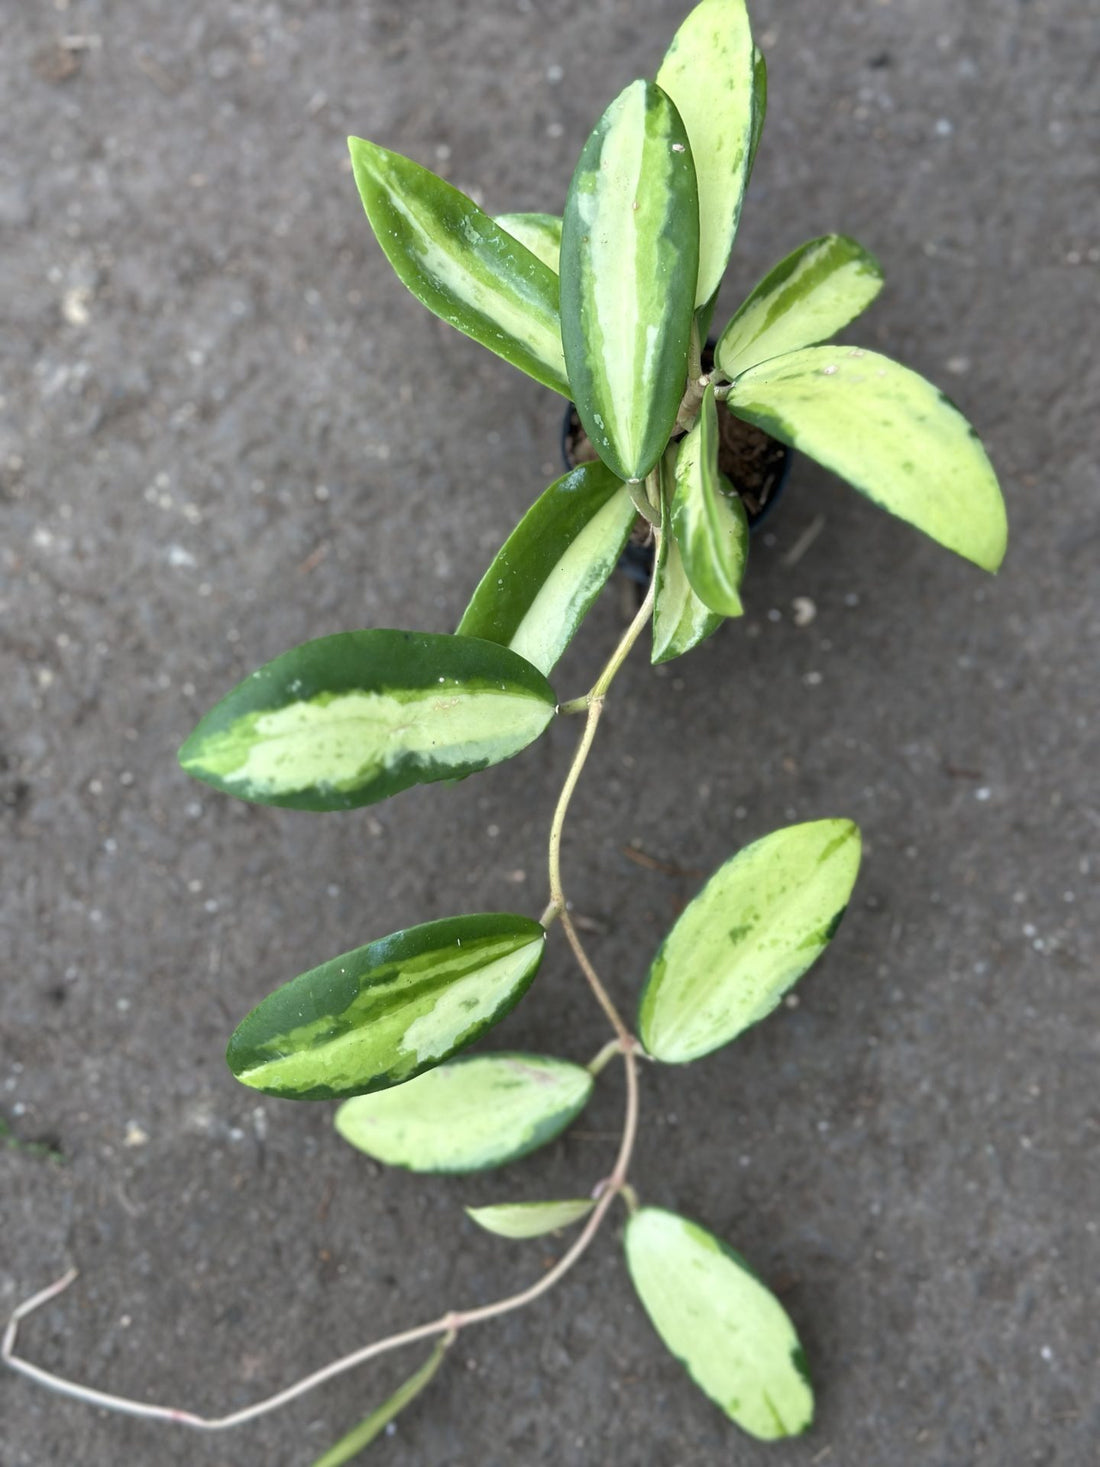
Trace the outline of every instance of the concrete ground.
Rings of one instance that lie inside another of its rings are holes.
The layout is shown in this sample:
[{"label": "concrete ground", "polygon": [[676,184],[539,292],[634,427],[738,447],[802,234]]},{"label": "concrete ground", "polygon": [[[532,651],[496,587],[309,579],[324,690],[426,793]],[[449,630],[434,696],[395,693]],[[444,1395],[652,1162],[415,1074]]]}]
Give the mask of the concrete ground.
[{"label": "concrete ground", "polygon": [[[425,314],[395,281],[369,232],[348,172],[344,136],[353,130],[419,158],[496,209],[559,209],[577,150],[610,96],[656,64],[685,7],[673,1],[191,0],[9,0],[3,7],[1,568],[3,897],[0,1088],[0,1313],[77,1263],[81,1280],[27,1325],[22,1347],[38,1362],[101,1387],[215,1413],[248,1403],[366,1339],[537,1279],[561,1245],[503,1243],[474,1230],[462,1203],[576,1193],[609,1169],[622,1083],[613,1067],[574,1132],[504,1175],[449,1181],[382,1172],[335,1137],[330,1107],[259,1101],[224,1069],[226,1035],[257,998],[306,967],[401,925],[483,908],[543,909],[545,828],[577,729],[558,727],[524,755],[459,787],[418,790],[371,810],[329,817],[242,807],[186,780],[173,755],[199,714],[244,673],[303,639],[356,625],[452,628],[493,549],[556,468],[557,400]],[[945,387],[987,441],[1010,503],[1013,548],[997,581],[948,556],[803,461],[749,571],[747,616],[686,660],[654,673],[639,655],[622,672],[567,835],[566,878],[613,993],[629,1007],[656,942],[705,872],[745,841],[793,819],[850,814],[866,832],[866,868],[845,929],[791,1006],[731,1048],[684,1070],[646,1069],[636,1183],[644,1198],[690,1213],[744,1252],[782,1296],[810,1352],[820,1409],[809,1437],[767,1449],[739,1435],[667,1357],[632,1297],[611,1225],[570,1280],[532,1309],[467,1334],[432,1389],[369,1459],[409,1467],[525,1467],[529,1464],[1090,1467],[1100,1432],[1097,906],[1098,788],[1097,152],[1100,37],[1089,0],[757,0],[754,24],[771,63],[771,111],[729,281],[730,307],[781,254],[821,231],[849,231],[882,257],[888,289],[852,337],[903,359]],[[416,1362],[406,1356],[360,1372],[233,1436],[205,1437],[100,1414],[0,1372],[2,1466],[304,1467]],[[605,1033],[557,935],[533,993],[488,1042],[588,1059]],[[575,696],[616,637],[622,607],[607,593],[555,683]]]}]

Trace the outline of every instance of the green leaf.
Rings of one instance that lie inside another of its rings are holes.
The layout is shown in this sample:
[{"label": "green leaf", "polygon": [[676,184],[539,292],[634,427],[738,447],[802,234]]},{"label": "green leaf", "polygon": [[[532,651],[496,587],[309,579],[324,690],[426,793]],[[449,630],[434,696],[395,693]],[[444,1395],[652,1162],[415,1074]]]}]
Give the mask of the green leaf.
[{"label": "green leaf", "polygon": [[487,1231],[511,1239],[526,1239],[557,1231],[573,1224],[588,1215],[595,1206],[595,1200],[582,1198],[557,1201],[502,1204],[465,1209],[469,1217]]},{"label": "green leaf", "polygon": [[683,558],[683,566],[693,591],[710,611],[729,618],[741,615],[743,610],[739,590],[747,561],[749,533],[747,515],[739,497],[718,472],[718,427],[714,388],[708,384],[696,423],[679,444],[675,469],[676,489],[671,512],[673,533]]},{"label": "green leaf", "polygon": [[373,1411],[350,1432],[314,1462],[313,1467],[343,1467],[378,1437],[391,1421],[419,1395],[437,1373],[451,1342],[445,1336],[436,1345],[425,1363],[412,1375],[380,1406]]},{"label": "green leaf", "polygon": [[554,271],[457,189],[413,161],[359,138],[348,139],[355,179],[372,229],[399,278],[426,308],[545,385],[569,397],[562,352],[558,312],[558,280]]},{"label": "green leaf", "polygon": [[717,290],[727,265],[737,227],[748,173],[753,127],[754,79],[754,50],[745,0],[703,0],[691,10],[677,32],[657,74],[657,84],[671,99],[684,122],[697,173],[700,226],[699,265],[694,305],[700,306]]},{"label": "green leaf", "polygon": [[773,1011],[789,987],[812,965],[833,936],[844,914],[859,868],[860,832],[850,821],[834,819],[788,826],[748,846],[719,868],[680,916],[651,964],[639,1007],[639,1033],[648,1052],[658,1060],[681,1064],[712,1052]]},{"label": "green leaf", "polygon": [[508,646],[546,675],[557,662],[617,563],[636,516],[627,487],[601,463],[583,463],[550,485],[533,505],[505,543],[478,586],[457,631]]},{"label": "green leaf", "polygon": [[746,184],[753,171],[766,116],[768,92],[767,66],[764,54],[754,46],[753,53],[753,87],[752,120],[748,162],[746,172]]},{"label": "green leaf", "polygon": [[806,243],[787,257],[758,284],[725,327],[715,352],[719,368],[733,378],[762,361],[829,339],[863,311],[879,294],[883,279],[880,263],[853,239],[840,235],[829,235]]},{"label": "green leaf", "polygon": [[741,1256],[697,1224],[664,1209],[645,1207],[633,1213],[626,1225],[624,1242],[631,1279],[651,1321],[669,1351],[682,1363],[696,1385],[736,1424],[757,1439],[769,1441],[803,1433],[813,1421],[813,1397],[801,1344],[786,1312]]},{"label": "green leaf", "polygon": [[496,222],[555,273],[558,274],[562,223],[561,217],[542,213],[510,213],[496,216]]},{"label": "green leaf", "polygon": [[974,430],[944,394],[914,372],[878,354],[854,348],[816,346],[753,367],[737,379],[728,398],[729,409],[837,473],[875,503],[984,569],[995,572],[1004,557],[1007,538],[1005,508],[994,471]]},{"label": "green leaf", "polygon": [[481,639],[391,630],[364,630],[337,634],[307,643],[274,659],[233,689],[202,719],[179,752],[180,765],[190,774],[223,791],[254,802],[310,810],[346,809],[373,803],[416,784],[464,776],[513,756],[540,735],[554,714],[556,696],[541,673],[512,651]]},{"label": "green leaf", "polygon": [[229,1067],[242,1083],[267,1093],[298,1100],[338,1099],[405,1083],[468,1045],[515,1006],[534,978],[542,959],[546,933],[538,922],[512,914],[475,914],[440,920],[402,930],[344,954],[290,981],[263,1000],[237,1027],[226,1050]]},{"label": "green leaf", "polygon": [[585,145],[571,183],[563,223],[561,254],[561,321],[565,359],[579,417],[600,458],[624,481],[645,478],[670,438],[685,386],[698,257],[698,207],[694,167],[683,123],[668,97],[655,85],[640,80],[630,84],[608,108]]},{"label": "green leaf", "polygon": [[465,1057],[440,1067],[399,1088],[350,1100],[337,1110],[336,1130],[352,1145],[384,1163],[422,1172],[461,1173],[492,1168],[516,1160],[557,1137],[583,1109],[595,1083],[587,1070],[570,1062],[530,1054],[494,1054]]},{"label": "green leaf", "polygon": [[696,310],[694,317],[698,340],[702,343],[709,343],[710,329],[713,315],[718,299],[718,292],[715,292],[705,303]]},{"label": "green leaf", "polygon": [[[666,484],[662,490],[663,523],[654,572],[656,579],[651,660],[654,665],[669,661],[687,652],[714,633],[725,618],[711,611],[696,595],[686,575],[680,550],[671,532],[670,493]],[[667,458],[662,466],[662,481],[668,479]]]}]

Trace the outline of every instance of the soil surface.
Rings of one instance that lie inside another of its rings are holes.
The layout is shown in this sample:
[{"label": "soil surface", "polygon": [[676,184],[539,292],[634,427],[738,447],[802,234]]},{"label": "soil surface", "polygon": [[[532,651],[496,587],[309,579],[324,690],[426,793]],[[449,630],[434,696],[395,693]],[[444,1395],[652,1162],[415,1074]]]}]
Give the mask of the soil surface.
[{"label": "soil surface", "polygon": [[[563,1139],[499,1176],[423,1179],[374,1167],[333,1133],[330,1106],[269,1102],[237,1085],[222,1062],[230,1028],[269,989],[316,963],[400,926],[468,910],[543,910],[546,826],[579,729],[564,722],[517,759],[453,788],[426,788],[342,817],[243,807],[185,779],[174,752],[201,713],[249,670],[302,640],[352,626],[452,629],[493,551],[557,468],[561,402],[425,313],[394,279],[364,220],[347,165],[345,134],[367,135],[436,169],[494,209],[559,210],[580,145],[612,94],[655,67],[685,7],[670,0],[460,0],[420,6],[389,0],[27,0],[4,5],[0,169],[0,628],[3,975],[0,1002],[0,1314],[77,1264],[80,1280],[27,1324],[20,1346],[40,1364],[108,1390],[218,1414],[249,1403],[368,1339],[538,1279],[563,1243],[508,1243],[476,1231],[462,1204],[578,1194],[610,1169],[621,1111],[621,1073],[609,1066],[584,1117]],[[771,1449],[740,1436],[665,1353],[631,1294],[613,1221],[574,1276],[533,1308],[465,1334],[430,1390],[368,1459],[409,1467],[726,1467],[1093,1466],[1100,1429],[1100,1278],[1097,593],[1100,511],[1096,401],[1098,35],[1089,1],[757,0],[754,27],[770,63],[771,109],[717,325],[771,265],[808,237],[843,229],[880,256],[887,289],[847,339],[900,358],[938,383],[979,428],[1005,484],[1013,547],[996,580],[941,551],[800,457],[777,513],[753,544],[744,616],[685,659],[654,671],[639,653],[619,676],[565,837],[565,877],[608,987],[629,1009],[661,936],[707,873],[740,845],[790,820],[849,814],[865,831],[865,870],[843,930],[791,1003],[731,1048],[684,1069],[646,1067],[635,1183],[643,1198],[695,1217],[744,1253],[782,1298],[806,1343],[819,1398],[809,1436]],[[416,1351],[360,1371],[233,1435],[207,1436],[103,1414],[0,1370],[1,1467],[304,1467],[423,1358]],[[538,983],[486,1045],[590,1058],[605,1028],[555,933]],[[563,699],[585,689],[622,625],[619,597],[606,595],[554,677]]]},{"label": "soil surface", "polygon": [[[738,418],[719,404],[717,414],[719,441],[718,464],[721,473],[729,479],[725,492],[736,492],[743,502],[751,521],[759,517],[782,482],[790,454],[787,447],[760,429]],[[599,455],[581,425],[576,409],[571,407],[563,439],[563,457],[569,466],[594,461]]]}]

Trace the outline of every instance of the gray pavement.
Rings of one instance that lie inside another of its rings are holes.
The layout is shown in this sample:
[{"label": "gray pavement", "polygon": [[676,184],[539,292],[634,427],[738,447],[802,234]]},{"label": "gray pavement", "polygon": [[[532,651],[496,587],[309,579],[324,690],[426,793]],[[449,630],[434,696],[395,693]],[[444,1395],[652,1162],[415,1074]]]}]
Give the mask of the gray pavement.
[{"label": "gray pavement", "polygon": [[[622,1095],[613,1069],[575,1131],[504,1175],[453,1181],[381,1172],[335,1137],[329,1108],[262,1101],[232,1081],[221,1055],[233,1023],[271,987],[318,961],[402,925],[476,908],[543,909],[545,829],[576,729],[560,727],[518,759],[453,789],[425,789],[341,818],[242,807],[186,780],[173,753],[200,713],[247,670],[307,637],[358,625],[450,629],[500,538],[556,470],[557,400],[425,314],[393,278],[369,232],[347,168],[344,135],[354,131],[417,157],[495,209],[559,208],[576,152],[611,94],[655,66],[685,7],[668,0],[398,4],[391,0],[3,1],[1,163],[0,782],[3,864],[0,1117],[17,1139],[58,1147],[65,1161],[0,1147],[0,1313],[75,1263],[82,1279],[26,1328],[32,1358],[101,1387],[216,1413],[247,1403],[366,1339],[537,1278],[557,1245],[505,1243],[476,1232],[462,1203],[576,1193],[609,1168]],[[746,1253],[782,1296],[808,1347],[820,1401],[810,1436],[768,1449],[740,1436],[667,1358],[631,1296],[612,1227],[570,1281],[530,1310],[468,1334],[432,1389],[370,1460],[414,1467],[526,1467],[530,1464],[1092,1467],[1100,1434],[1097,901],[1100,831],[1097,659],[1100,34],[1088,1],[757,0],[754,24],[771,62],[772,105],[729,281],[728,306],[777,258],[815,233],[849,231],[883,259],[888,288],[854,336],[936,379],[979,428],[1004,479],[1013,546],[997,581],[938,550],[805,462],[749,567],[748,615],[688,659],[655,674],[639,656],[621,674],[567,837],[566,877],[613,993],[630,1006],[655,943],[697,882],[736,846],[791,819],[850,814],[866,832],[866,870],[843,932],[790,1006],[730,1049],[684,1070],[646,1070],[636,1183],[645,1198],[692,1214]],[[307,1464],[415,1362],[365,1370],[232,1437],[206,1437],[106,1416],[0,1373],[1,1467]],[[588,1058],[604,1032],[558,940],[532,993],[490,1043]],[[565,697],[580,692],[621,625],[619,596],[607,593],[556,680]]]}]

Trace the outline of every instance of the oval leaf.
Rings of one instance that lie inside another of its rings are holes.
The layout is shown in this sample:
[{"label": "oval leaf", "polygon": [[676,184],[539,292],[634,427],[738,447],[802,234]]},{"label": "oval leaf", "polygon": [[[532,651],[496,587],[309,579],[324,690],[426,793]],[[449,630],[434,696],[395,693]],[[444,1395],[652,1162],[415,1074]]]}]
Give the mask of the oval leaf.
[{"label": "oval leaf", "polygon": [[657,1060],[683,1064],[717,1049],[771,1012],[791,985],[812,965],[834,934],[845,911],[858,871],[861,844],[858,828],[848,820],[823,820],[786,827],[748,846],[718,869],[681,915],[657,954],[648,975],[639,1006],[639,1033],[648,1052]]},{"label": "oval leaf", "polygon": [[254,802],[310,810],[346,809],[372,803],[416,784],[464,776],[514,755],[539,735],[553,716],[556,696],[540,672],[512,651],[481,639],[389,630],[366,630],[338,634],[306,643],[265,665],[228,694],[202,719],[179,752],[180,765],[190,774],[223,791]]},{"label": "oval leaf", "polygon": [[635,520],[635,510],[626,486],[601,463],[584,463],[550,485],[533,505],[501,549],[478,586],[457,631],[508,646],[546,675],[557,662],[617,563]]},{"label": "oval leaf", "polygon": [[546,932],[536,921],[508,914],[477,914],[438,921],[399,931],[334,959],[292,980],[265,999],[242,1021],[230,1039],[226,1059],[236,1078],[253,1088],[287,1098],[305,1100],[342,1098],[401,1084],[462,1049],[511,1010],[531,983],[542,959]]},{"label": "oval leaf", "polygon": [[845,327],[877,297],[884,279],[878,260],[851,238],[833,234],[807,242],[776,266],[753,290],[725,328],[716,349],[716,360],[721,369],[732,377],[765,360],[827,340]]},{"label": "oval leaf", "polygon": [[551,1141],[574,1120],[588,1101],[594,1082],[587,1069],[565,1061],[525,1053],[466,1057],[440,1067],[397,1089],[348,1101],[336,1111],[336,1128],[349,1143],[380,1161],[420,1172],[460,1173],[491,1168],[510,1162]]},{"label": "oval leaf", "polygon": [[[704,605],[692,589],[684,568],[680,550],[671,532],[670,497],[668,485],[664,483],[662,497],[664,516],[654,572],[656,578],[651,659],[654,665],[669,661],[689,651],[716,631],[725,619]],[[668,479],[667,458],[662,468],[662,481]]]},{"label": "oval leaf", "polygon": [[677,32],[657,74],[657,84],[673,101],[686,129],[697,172],[700,230],[698,275],[694,305],[703,305],[720,285],[730,254],[739,218],[752,147],[754,102],[754,50],[745,0],[703,0],[691,10]]},{"label": "oval leaf", "polygon": [[739,590],[747,561],[749,535],[747,515],[740,499],[718,472],[718,421],[713,386],[707,385],[697,422],[679,444],[675,469],[676,489],[671,512],[673,534],[682,554],[684,569],[695,594],[711,612],[728,617],[740,616],[743,610]]},{"label": "oval leaf", "polygon": [[488,1232],[511,1239],[525,1239],[543,1235],[570,1226],[588,1215],[596,1205],[594,1199],[570,1199],[558,1201],[501,1204],[465,1209],[469,1217]]},{"label": "oval leaf", "polygon": [[624,1243],[632,1282],[660,1338],[703,1392],[742,1429],[762,1441],[802,1434],[813,1421],[813,1397],[799,1340],[787,1313],[739,1255],[699,1225],[666,1210],[648,1207],[636,1211],[627,1222]]},{"label": "oval leaf", "polygon": [[413,161],[364,140],[351,137],[349,145],[355,179],[373,232],[399,278],[426,308],[545,385],[568,396],[558,314],[558,280],[554,271],[457,189]]},{"label": "oval leaf", "polygon": [[732,386],[727,405],[736,414],[820,462],[880,506],[982,568],[995,572],[1003,558],[1008,537],[1005,510],[995,473],[975,432],[944,394],[914,372],[876,353],[853,348],[814,346],[747,370]]},{"label": "oval leaf", "polygon": [[558,274],[562,225],[561,217],[542,213],[511,213],[497,216],[496,222],[555,273]]},{"label": "oval leaf", "polygon": [[561,321],[566,364],[579,417],[597,453],[620,478],[639,480],[653,467],[671,435],[685,386],[698,256],[698,206],[694,167],[684,127],[673,104],[657,86],[640,80],[629,85],[609,107],[584,147],[571,183],[563,223],[561,254]]}]

